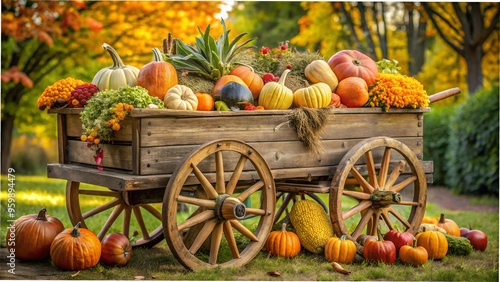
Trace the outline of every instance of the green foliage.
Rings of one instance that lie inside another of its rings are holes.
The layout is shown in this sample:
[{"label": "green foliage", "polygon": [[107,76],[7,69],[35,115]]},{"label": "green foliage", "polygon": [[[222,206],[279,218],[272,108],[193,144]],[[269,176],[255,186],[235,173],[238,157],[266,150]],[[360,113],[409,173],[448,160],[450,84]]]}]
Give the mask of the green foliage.
[{"label": "green foliage", "polygon": [[499,114],[499,87],[497,86],[490,89],[481,91],[470,97],[462,104],[457,109],[456,114],[450,122],[449,137],[449,147],[446,159],[448,169],[447,174],[447,186],[452,187],[461,193],[480,194],[492,194],[498,196],[499,178],[499,122],[498,118]]},{"label": "green foliage", "polygon": [[433,181],[433,185],[446,185],[446,177],[447,165],[444,157],[448,149],[449,124],[451,119],[454,114],[456,106],[452,105],[436,107],[432,108],[431,112],[424,114],[424,160],[432,160],[434,164]]},{"label": "green foliage", "polygon": [[453,236],[445,233],[446,234],[444,234],[447,240],[448,244],[448,250],[446,255],[466,256],[471,254],[473,250],[473,248],[468,239],[464,237]]}]

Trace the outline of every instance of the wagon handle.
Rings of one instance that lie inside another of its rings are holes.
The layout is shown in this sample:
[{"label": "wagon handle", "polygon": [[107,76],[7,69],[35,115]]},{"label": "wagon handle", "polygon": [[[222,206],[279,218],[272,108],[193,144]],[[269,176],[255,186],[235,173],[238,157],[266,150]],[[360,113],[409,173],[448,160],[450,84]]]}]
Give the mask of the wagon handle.
[{"label": "wagon handle", "polygon": [[430,95],[429,97],[430,103],[436,102],[449,97],[457,95],[461,93],[460,89],[457,87],[449,89]]}]

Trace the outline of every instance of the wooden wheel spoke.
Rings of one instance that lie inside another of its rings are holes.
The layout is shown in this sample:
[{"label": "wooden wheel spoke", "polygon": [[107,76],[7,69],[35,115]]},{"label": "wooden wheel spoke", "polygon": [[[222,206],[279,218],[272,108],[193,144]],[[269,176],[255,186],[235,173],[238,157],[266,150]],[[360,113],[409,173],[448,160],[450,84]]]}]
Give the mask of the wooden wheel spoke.
[{"label": "wooden wheel spoke", "polygon": [[384,187],[382,188],[389,190],[390,188],[390,191],[392,187],[397,180],[404,168],[406,164],[406,161],[402,160],[398,162],[398,163],[394,168],[391,173]]},{"label": "wooden wheel spoke", "polygon": [[384,208],[381,214],[382,217],[386,224],[389,228],[389,229],[393,230],[395,229],[394,225],[393,225],[391,220],[387,211],[388,210]]},{"label": "wooden wheel spoke", "polygon": [[384,153],[380,169],[379,174],[379,181],[380,187],[385,187],[387,178],[388,172],[391,156],[391,149],[390,147],[386,147]]},{"label": "wooden wheel spoke", "polygon": [[128,206],[124,209],[123,227],[123,234],[128,238],[129,238],[130,230],[131,212],[131,208],[132,207]]},{"label": "wooden wheel spoke", "polygon": [[240,254],[237,245],[231,224],[229,221],[224,221],[223,225],[223,229],[224,235],[226,238],[227,242],[232,254],[233,258],[240,258]]},{"label": "wooden wheel spoke", "polygon": [[180,195],[176,198],[179,203],[183,203],[196,205],[202,207],[210,209],[213,209],[215,206],[215,201],[206,199],[202,199],[193,197],[189,197]]},{"label": "wooden wheel spoke", "polygon": [[406,228],[409,228],[411,225],[404,217],[391,207],[389,207],[388,209],[388,213],[389,212],[395,216],[400,222],[404,224]]},{"label": "wooden wheel spoke", "polygon": [[374,189],[372,185],[366,181],[366,179],[361,175],[357,169],[353,167],[351,170],[351,172],[354,177],[358,182],[359,184],[363,189],[365,193],[370,193],[371,195],[374,191]]},{"label": "wooden wheel spoke", "polygon": [[97,207],[83,214],[81,218],[86,219],[97,214],[114,207],[120,204],[122,204],[123,200],[122,202],[121,198],[117,198],[103,205]]},{"label": "wooden wheel spoke", "polygon": [[200,182],[201,186],[210,199],[215,199],[218,195],[217,191],[215,189],[210,182],[195,164],[191,163],[191,166],[195,175]]},{"label": "wooden wheel spoke", "polygon": [[155,208],[152,206],[148,204],[145,204],[140,206],[147,211],[155,217],[161,221],[162,220],[162,216],[160,212]]},{"label": "wooden wheel spoke", "polygon": [[245,164],[248,158],[244,155],[241,155],[235,168],[228,183],[226,187],[226,193],[229,194],[233,194],[237,184],[243,170]]},{"label": "wooden wheel spoke", "polygon": [[379,184],[377,178],[373,156],[372,151],[367,151],[365,154],[366,165],[367,165],[369,179],[371,186],[377,189],[379,188]]},{"label": "wooden wheel spoke", "polygon": [[259,215],[263,216],[266,215],[266,211],[262,209],[250,208],[246,208],[246,214]]},{"label": "wooden wheel spoke", "polygon": [[257,237],[248,229],[238,221],[236,220],[230,220],[230,223],[234,229],[235,228],[238,231],[244,236],[248,238],[253,241],[257,242],[259,241]]},{"label": "wooden wheel spoke", "polygon": [[419,206],[419,203],[417,202],[406,201],[402,201],[398,203],[395,203],[395,205],[413,206]]},{"label": "wooden wheel spoke", "polygon": [[138,206],[134,206],[133,208],[132,206],[132,210],[136,219],[142,234],[143,238],[147,240],[148,239],[150,238],[149,233],[146,226],[140,209]]},{"label": "wooden wheel spoke", "polygon": [[185,229],[196,225],[203,222],[214,218],[215,214],[214,210],[205,210],[201,212],[200,212],[186,220],[178,225],[178,230],[181,231]]},{"label": "wooden wheel spoke", "polygon": [[354,191],[346,190],[344,189],[342,192],[343,195],[349,196],[359,200],[369,200],[371,195],[366,193]]},{"label": "wooden wheel spoke", "polygon": [[404,180],[400,182],[393,186],[392,185],[391,191],[396,192],[398,192],[408,185],[417,180],[417,176],[413,175],[411,176],[410,176]]},{"label": "wooden wheel spoke", "polygon": [[222,151],[218,151],[215,153],[216,165],[216,191],[220,194],[222,194],[226,192],[225,181],[224,171],[223,158]]},{"label": "wooden wheel spoke", "polygon": [[77,192],[81,195],[101,196],[106,197],[112,197],[116,198],[120,197],[121,193],[121,192],[110,191],[92,190],[81,189]]},{"label": "wooden wheel spoke", "polygon": [[264,186],[264,182],[262,181],[258,181],[258,182],[249,187],[242,193],[236,197],[239,201],[243,202],[246,199],[251,195],[260,189]]},{"label": "wooden wheel spoke", "polygon": [[205,222],[205,223],[196,237],[193,242],[193,243],[189,249],[189,250],[191,254],[195,254],[199,249],[214,229],[217,223],[217,219],[212,219],[210,220]]},{"label": "wooden wheel spoke", "polygon": [[100,240],[102,240],[104,236],[112,225],[116,220],[125,207],[125,205],[119,205],[115,207],[103,226],[97,236]]},{"label": "wooden wheel spoke", "polygon": [[361,219],[351,236],[355,238],[356,238],[361,234],[363,230],[366,226],[372,217],[373,213],[374,213],[372,209],[368,209],[364,214]]},{"label": "wooden wheel spoke", "polygon": [[212,234],[210,250],[209,263],[213,265],[217,263],[217,260],[220,246],[223,232],[223,225],[222,223],[218,223],[215,227]]},{"label": "wooden wheel spoke", "polygon": [[342,213],[342,216],[344,220],[345,220],[364,210],[372,205],[372,201],[368,200],[363,200],[355,206],[350,209],[347,211]]},{"label": "wooden wheel spoke", "polygon": [[372,223],[370,233],[369,235],[372,235],[377,236],[378,232],[378,228],[380,223],[380,219],[381,211],[379,210],[377,210],[373,213],[372,218]]}]

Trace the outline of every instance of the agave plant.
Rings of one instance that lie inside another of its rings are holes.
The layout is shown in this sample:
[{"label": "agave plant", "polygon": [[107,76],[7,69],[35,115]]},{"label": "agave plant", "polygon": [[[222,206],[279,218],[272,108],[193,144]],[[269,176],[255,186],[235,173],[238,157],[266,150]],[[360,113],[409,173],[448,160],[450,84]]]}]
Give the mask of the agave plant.
[{"label": "agave plant", "polygon": [[[177,70],[186,70],[198,73],[207,79],[216,80],[223,75],[227,75],[232,68],[233,62],[237,54],[245,49],[245,46],[256,38],[249,39],[240,44],[237,44],[240,39],[248,33],[240,34],[230,42],[228,37],[230,30],[227,30],[224,20],[220,19],[223,27],[223,32],[217,41],[210,35],[210,25],[208,25],[204,33],[198,26],[199,35],[194,46],[188,45],[177,39],[174,54],[167,54],[167,60],[174,65]],[[248,45],[248,48],[253,47]]]}]

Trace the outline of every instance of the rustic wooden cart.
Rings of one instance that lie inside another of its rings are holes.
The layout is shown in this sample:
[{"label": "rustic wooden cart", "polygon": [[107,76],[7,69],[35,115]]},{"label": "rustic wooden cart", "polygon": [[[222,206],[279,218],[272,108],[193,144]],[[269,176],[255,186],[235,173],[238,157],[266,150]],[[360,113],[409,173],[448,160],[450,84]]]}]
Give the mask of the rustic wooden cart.
[{"label": "rustic wooden cart", "polygon": [[[423,116],[430,109],[403,110],[394,109],[384,112],[378,108],[333,109],[321,138],[323,150],[319,157],[311,154],[298,139],[294,129],[286,124],[288,111],[199,112],[150,109],[134,109],[109,144],[101,144],[104,150],[103,171],[97,170],[93,157],[94,151],[88,149],[85,142],[79,140],[82,130],[79,117],[80,109],[62,109],[50,111],[57,114],[59,143],[59,164],[48,164],[48,177],[67,180],[67,210],[72,223],[79,222],[95,231],[100,239],[113,230],[118,230],[128,236],[136,236],[134,243],[136,247],[151,247],[165,238],[172,253],[183,266],[194,270],[207,267],[242,266],[254,258],[262,248],[273,224],[282,218],[298,194],[305,194],[322,203],[322,194],[328,198],[328,210],[336,235],[347,234],[355,238],[362,234],[374,234],[396,228],[416,233],[425,211],[427,182],[432,182],[433,162],[423,160]],[[459,93],[459,89],[451,89],[431,96],[431,101]]]}]

